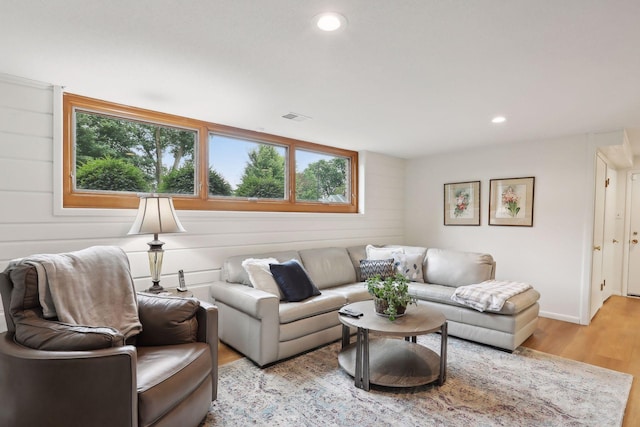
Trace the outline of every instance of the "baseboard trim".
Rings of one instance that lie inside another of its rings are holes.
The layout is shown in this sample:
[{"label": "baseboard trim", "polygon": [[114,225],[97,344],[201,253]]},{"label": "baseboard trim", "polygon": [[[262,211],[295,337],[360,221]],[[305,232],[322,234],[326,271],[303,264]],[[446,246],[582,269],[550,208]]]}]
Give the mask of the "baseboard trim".
[{"label": "baseboard trim", "polygon": [[568,322],[578,324],[580,324],[580,321],[579,317],[573,316],[567,316],[567,315],[550,312],[544,311],[540,311],[539,316],[542,317]]}]

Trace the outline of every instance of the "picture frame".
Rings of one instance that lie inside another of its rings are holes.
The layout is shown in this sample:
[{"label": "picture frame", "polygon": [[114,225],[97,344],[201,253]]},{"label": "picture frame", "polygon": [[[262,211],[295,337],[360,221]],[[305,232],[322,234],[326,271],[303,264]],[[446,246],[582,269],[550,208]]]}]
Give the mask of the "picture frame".
[{"label": "picture frame", "polygon": [[489,225],[506,226],[518,226],[533,227],[533,217],[535,177],[520,177],[522,178],[490,179],[489,221]]},{"label": "picture frame", "polygon": [[481,185],[480,181],[468,181],[466,182],[448,183],[444,184],[444,225],[480,226],[480,189]]}]

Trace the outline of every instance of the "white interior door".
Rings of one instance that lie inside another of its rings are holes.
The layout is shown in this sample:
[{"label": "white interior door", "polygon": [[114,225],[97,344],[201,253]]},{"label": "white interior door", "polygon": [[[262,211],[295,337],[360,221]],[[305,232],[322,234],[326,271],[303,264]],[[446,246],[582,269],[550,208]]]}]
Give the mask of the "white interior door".
[{"label": "white interior door", "polygon": [[640,296],[640,244],[637,243],[640,238],[640,174],[633,174],[631,177],[631,198],[630,221],[630,229],[628,257],[628,280],[627,295]]},{"label": "white interior door", "polygon": [[596,156],[596,186],[595,190],[593,243],[592,248],[593,252],[592,259],[591,291],[590,306],[590,319],[594,316],[602,305],[603,299],[603,252],[602,250],[604,242],[604,221],[606,194],[606,189],[605,184],[607,172],[607,165],[600,156]]}]

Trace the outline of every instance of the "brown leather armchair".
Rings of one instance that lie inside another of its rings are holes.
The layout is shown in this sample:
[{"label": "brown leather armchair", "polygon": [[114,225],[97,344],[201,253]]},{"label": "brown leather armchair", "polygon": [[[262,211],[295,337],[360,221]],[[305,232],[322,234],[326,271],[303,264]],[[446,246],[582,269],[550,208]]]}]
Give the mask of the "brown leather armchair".
[{"label": "brown leather armchair", "polygon": [[138,310],[143,329],[135,338],[136,344],[125,344],[122,337],[108,328],[95,328],[79,326],[43,319],[37,292],[37,273],[32,266],[20,265],[0,272],[0,288],[8,330],[0,336],[0,426],[186,426],[197,426],[206,415],[217,394],[217,375],[218,315],[216,306],[193,299],[138,295]]}]

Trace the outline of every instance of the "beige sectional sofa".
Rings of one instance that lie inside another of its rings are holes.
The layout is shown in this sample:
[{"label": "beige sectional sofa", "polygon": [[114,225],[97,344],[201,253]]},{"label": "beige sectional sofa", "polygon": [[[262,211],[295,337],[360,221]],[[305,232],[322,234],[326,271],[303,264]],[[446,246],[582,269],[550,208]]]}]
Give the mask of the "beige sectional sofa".
[{"label": "beige sectional sofa", "polygon": [[[345,248],[335,247],[234,256],[227,259],[222,267],[221,280],[212,284],[210,292],[219,310],[219,339],[242,353],[261,367],[331,342],[342,337],[338,311],[344,304],[371,299],[360,277],[360,260],[367,258],[366,249],[363,245]],[[410,282],[410,293],[418,299],[418,303],[427,305],[441,311],[447,317],[449,334],[455,336],[512,351],[535,331],[539,309],[539,292],[531,289],[510,298],[499,312],[481,312],[454,302],[450,298],[456,287],[481,282],[495,278],[495,263],[491,255],[432,248],[388,245],[409,253],[420,254],[424,283]],[[241,263],[248,258],[276,258],[280,263],[293,259],[300,262],[321,293],[300,302],[284,302],[274,294],[252,287],[250,279]]]}]

